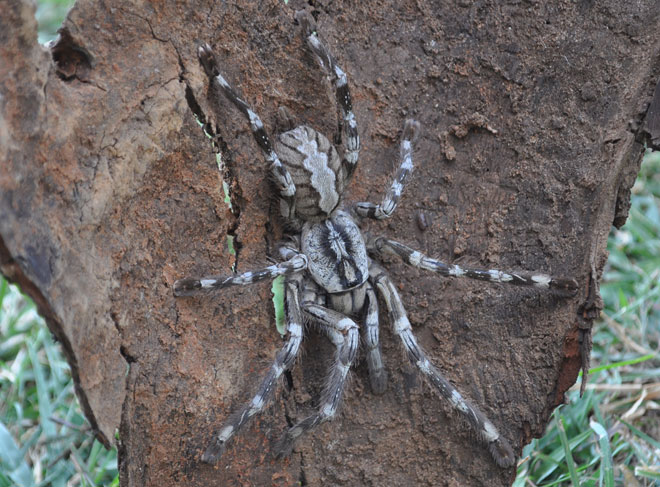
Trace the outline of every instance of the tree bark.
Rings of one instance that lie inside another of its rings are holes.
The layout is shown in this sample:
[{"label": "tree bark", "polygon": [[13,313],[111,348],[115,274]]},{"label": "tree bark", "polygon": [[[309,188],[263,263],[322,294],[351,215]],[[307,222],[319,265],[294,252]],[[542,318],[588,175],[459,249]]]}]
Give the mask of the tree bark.
[{"label": "tree bark", "polygon": [[[280,346],[268,284],[228,290],[215,297],[175,300],[171,292],[173,280],[186,276],[249,270],[263,266],[281,227],[262,156],[239,112],[211,90],[194,52],[202,41],[214,46],[226,75],[273,130],[278,106],[284,105],[301,120],[331,136],[336,130],[336,109],[328,82],[304,46],[292,12],[306,6],[318,19],[319,30],[349,76],[362,143],[361,160],[347,199],[379,201],[396,167],[398,134],[405,118],[414,117],[424,126],[413,179],[391,221],[364,225],[373,234],[386,234],[435,257],[492,268],[541,270],[578,279],[580,294],[568,301],[533,290],[438,278],[391,260],[386,265],[399,288],[419,340],[448,378],[489,416],[517,451],[543,430],[553,408],[561,403],[589,352],[591,322],[599,310],[598,281],[606,259],[606,238],[612,223],[623,224],[648,129],[643,120],[660,73],[658,2],[469,2],[288,2],[135,2],[79,0],[64,23],[60,40],[51,50],[38,45],[33,6],[20,0],[0,0],[0,270],[33,297],[67,354],[85,414],[106,445],[118,434],[122,485],[510,485],[516,469],[500,469],[408,364],[381,311],[383,349],[390,380],[385,396],[371,395],[364,363],[356,366],[339,417],[300,441],[289,460],[275,460],[270,448],[286,427],[309,413],[317,404],[331,352],[330,345],[310,329],[302,356],[271,407],[238,436],[216,468],[199,463],[201,454],[226,415],[249,398]],[[223,180],[230,186],[232,210],[226,205],[212,144],[195,119],[205,120],[223,154]],[[226,237],[233,236],[239,255],[230,254]]]}]

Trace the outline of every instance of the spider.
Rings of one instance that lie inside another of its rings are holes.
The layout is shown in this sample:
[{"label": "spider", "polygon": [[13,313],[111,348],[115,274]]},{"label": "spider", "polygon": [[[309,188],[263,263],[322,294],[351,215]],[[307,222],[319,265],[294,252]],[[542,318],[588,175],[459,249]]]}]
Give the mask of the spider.
[{"label": "spider", "polygon": [[176,280],[173,289],[175,296],[186,296],[285,276],[285,313],[287,338],[252,400],[228,418],[202,457],[203,462],[215,463],[225,451],[227,444],[254,415],[262,411],[273,395],[279,377],[294,364],[303,339],[304,322],[314,323],[326,334],[335,348],[334,359],[322,395],[319,409],[287,430],[274,447],[278,456],[289,456],[296,440],[308,431],[336,415],[349,371],[357,356],[361,327],[372,392],[379,395],[386,391],[387,377],[380,351],[377,294],[385,304],[395,333],[400,339],[407,356],[443,398],[466,420],[500,466],[511,467],[517,459],[510,445],[491,422],[452,385],[429,359],[415,337],[395,285],[376,259],[383,253],[396,254],[409,265],[450,277],[462,277],[553,290],[562,296],[573,296],[578,288],[575,280],[538,273],[519,273],[467,268],[440,262],[387,237],[364,237],[355,221],[361,218],[385,219],[391,216],[413,171],[413,147],[420,133],[420,124],[413,120],[405,120],[401,138],[398,171],[380,203],[361,202],[349,208],[342,205],[343,194],[357,166],[360,142],[346,75],[317,34],[314,18],[304,10],[295,14],[308,46],[318,62],[331,78],[341,118],[340,123],[344,143],[341,153],[325,136],[307,125],[296,126],[279,135],[272,144],[259,116],[237,94],[220,72],[214,53],[208,44],[198,47],[199,59],[210,80],[246,117],[256,141],[263,152],[279,195],[281,213],[288,225],[289,238],[278,246],[282,261],[262,269],[228,277],[216,276]]}]

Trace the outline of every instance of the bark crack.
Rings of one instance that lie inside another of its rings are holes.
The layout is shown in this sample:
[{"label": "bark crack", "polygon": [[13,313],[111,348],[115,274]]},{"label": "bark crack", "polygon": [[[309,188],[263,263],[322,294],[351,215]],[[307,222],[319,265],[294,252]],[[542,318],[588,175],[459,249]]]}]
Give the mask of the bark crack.
[{"label": "bark crack", "polygon": [[237,237],[237,230],[240,224],[240,208],[236,201],[232,193],[231,188],[235,186],[235,179],[227,166],[222,159],[222,154],[227,152],[227,146],[218,133],[217,134],[197,99],[193,90],[185,77],[186,70],[182,57],[174,45],[181,68],[180,79],[185,85],[185,98],[189,108],[202,128],[211,145],[212,152],[215,154],[217,167],[220,174],[220,190],[225,203],[233,216],[233,221],[228,228],[226,234],[226,243],[230,254],[233,254],[234,258],[231,267],[234,272],[237,267],[241,245]]}]

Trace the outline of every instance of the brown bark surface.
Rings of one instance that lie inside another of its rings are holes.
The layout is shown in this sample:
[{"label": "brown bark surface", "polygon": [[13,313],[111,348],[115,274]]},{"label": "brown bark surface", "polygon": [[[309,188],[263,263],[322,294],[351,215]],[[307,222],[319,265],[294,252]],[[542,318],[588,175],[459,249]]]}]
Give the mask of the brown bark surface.
[{"label": "brown bark surface", "polygon": [[[112,442],[119,430],[122,486],[280,485],[452,485],[509,485],[516,472],[499,468],[408,364],[381,312],[383,349],[390,380],[385,396],[371,395],[364,363],[356,367],[339,417],[300,441],[289,460],[275,460],[270,448],[283,430],[315,408],[332,348],[312,330],[304,343],[304,353],[271,407],[244,430],[215,468],[200,463],[200,455],[225,416],[249,398],[280,346],[268,284],[229,290],[214,297],[174,300],[170,285],[179,277],[262,267],[281,228],[262,158],[240,113],[211,91],[194,52],[203,41],[215,47],[225,74],[272,129],[279,105],[330,136],[337,128],[332,93],[294,25],[293,11],[306,6],[318,17],[319,29],[350,78],[362,142],[361,160],[347,199],[379,201],[396,165],[398,134],[405,118],[414,116],[423,125],[414,178],[392,220],[364,225],[366,231],[385,234],[438,258],[492,268],[540,270],[576,278],[581,286],[577,298],[564,300],[532,290],[443,279],[389,261],[386,266],[398,284],[417,337],[447,377],[487,414],[517,450],[542,431],[552,411],[575,380],[589,342],[589,327],[598,307],[597,280],[606,259],[606,237],[613,222],[622,225],[641,155],[643,118],[660,72],[658,1],[460,2],[256,2],[79,0],[65,22],[61,42],[51,51],[37,44],[33,7],[19,0],[0,0],[0,269],[33,297],[67,353],[86,415],[103,441]],[[227,208],[211,144],[193,113],[210,120],[221,148],[234,211]],[[238,259],[227,251],[227,235],[237,238]],[[420,211],[429,227],[418,224]]]}]

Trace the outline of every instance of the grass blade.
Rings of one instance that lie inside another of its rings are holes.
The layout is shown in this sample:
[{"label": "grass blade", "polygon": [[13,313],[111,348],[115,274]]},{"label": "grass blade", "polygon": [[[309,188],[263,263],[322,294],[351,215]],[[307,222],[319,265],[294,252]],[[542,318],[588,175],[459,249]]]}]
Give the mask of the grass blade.
[{"label": "grass blade", "polygon": [[660,452],[660,442],[651,437],[627,422],[623,420],[619,421],[626,426],[637,436],[651,445]]},{"label": "grass blade", "polygon": [[628,360],[623,361],[615,362],[592,368],[589,370],[589,374],[594,374],[601,371],[608,370],[625,366],[637,364],[643,362],[650,360],[655,359],[657,354],[653,353],[648,354],[643,356]]},{"label": "grass blade", "polygon": [[579,480],[571,450],[565,429],[564,419],[557,408],[554,413],[560,440],[564,451],[567,465],[572,485],[576,487],[580,486]]},{"label": "grass blade", "polygon": [[8,477],[18,487],[30,487],[34,485],[32,473],[29,467],[23,457],[24,453],[18,447],[4,424],[0,422],[0,462],[3,466],[2,473]]},{"label": "grass blade", "polygon": [[591,419],[590,424],[591,429],[595,432],[598,438],[598,442],[600,449],[600,458],[601,462],[600,471],[600,480],[599,485],[602,487],[614,487],[614,475],[612,461],[611,447],[607,430],[599,423]]},{"label": "grass blade", "polygon": [[660,467],[656,466],[639,466],[635,468],[635,475],[638,476],[660,481]]}]

